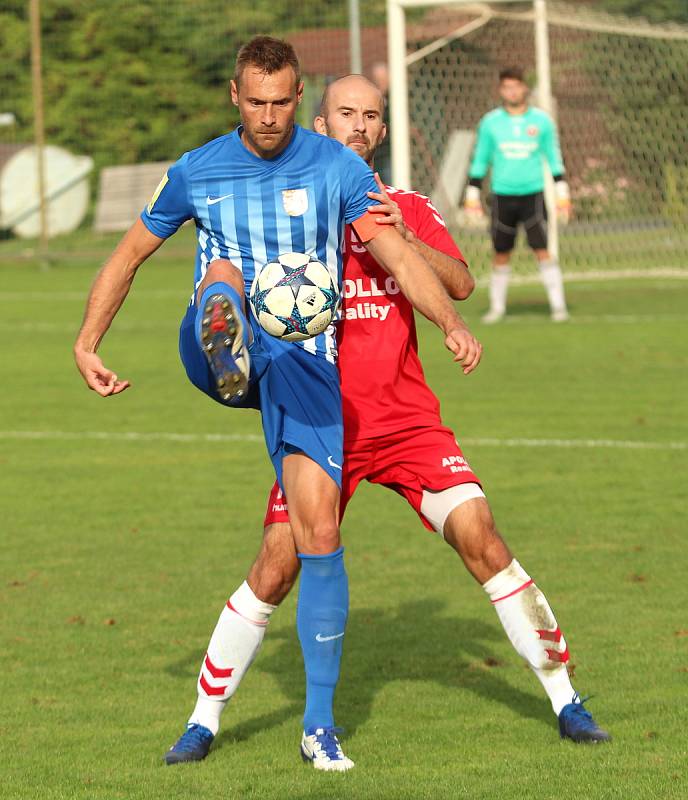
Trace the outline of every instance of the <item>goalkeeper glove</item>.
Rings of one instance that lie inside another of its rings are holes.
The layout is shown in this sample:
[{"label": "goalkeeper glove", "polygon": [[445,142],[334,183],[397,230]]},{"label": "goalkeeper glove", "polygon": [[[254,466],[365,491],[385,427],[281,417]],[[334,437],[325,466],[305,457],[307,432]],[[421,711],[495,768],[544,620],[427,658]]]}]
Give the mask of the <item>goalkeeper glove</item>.
[{"label": "goalkeeper glove", "polygon": [[484,221],[484,214],[481,202],[481,195],[479,187],[468,185],[466,189],[464,203],[464,211],[465,223],[467,227],[478,227],[482,225]]},{"label": "goalkeeper glove", "polygon": [[566,225],[571,220],[572,208],[569,186],[565,180],[560,180],[555,183],[556,199],[556,206],[557,218],[561,225]]}]

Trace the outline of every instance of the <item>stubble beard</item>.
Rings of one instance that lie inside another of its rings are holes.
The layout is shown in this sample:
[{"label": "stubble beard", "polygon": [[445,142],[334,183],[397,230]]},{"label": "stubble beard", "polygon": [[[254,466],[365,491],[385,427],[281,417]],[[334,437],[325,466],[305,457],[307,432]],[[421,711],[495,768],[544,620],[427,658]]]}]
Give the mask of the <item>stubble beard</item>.
[{"label": "stubble beard", "polygon": [[[372,142],[368,141],[367,149],[364,154],[349,147],[349,143],[346,143],[344,146],[350,149],[362,158],[372,170],[373,166],[374,156],[379,143],[373,146]],[[326,135],[330,138],[338,138],[333,135],[330,127],[325,118],[324,123]]]},{"label": "stubble beard", "polygon": [[[264,131],[250,132],[246,125],[244,128],[244,133],[254,149],[261,158],[268,159],[275,157],[285,149],[290,139],[294,129],[294,124],[293,122],[279,133],[277,131],[273,132]],[[269,133],[273,134],[271,139],[266,140],[271,146],[266,148],[261,142],[260,136],[265,133]]]},{"label": "stubble beard", "polygon": [[[372,167],[374,156],[378,145],[372,143],[372,141],[368,139],[367,142],[359,142],[366,147],[366,151],[353,150],[353,152],[356,152],[368,165]],[[349,145],[347,143],[347,148]]]}]

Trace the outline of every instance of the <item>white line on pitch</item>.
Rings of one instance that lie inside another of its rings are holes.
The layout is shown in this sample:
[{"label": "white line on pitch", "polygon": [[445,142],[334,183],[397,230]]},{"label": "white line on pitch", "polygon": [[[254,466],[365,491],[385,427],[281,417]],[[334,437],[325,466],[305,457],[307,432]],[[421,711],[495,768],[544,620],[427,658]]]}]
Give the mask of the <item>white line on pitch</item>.
[{"label": "white line on pitch", "polygon": [[[564,278],[567,283],[578,282],[631,279],[650,279],[665,278],[688,279],[688,268],[657,267],[644,270],[639,269],[613,270],[597,270],[570,272],[564,272]],[[88,289],[81,291],[6,291],[0,292],[0,301],[32,300],[69,301],[83,301],[87,298]],[[183,290],[161,289],[140,289],[132,291],[128,303],[138,298],[155,299],[177,298],[183,302],[188,301],[189,292]],[[539,285],[541,281],[539,274],[534,273],[530,275],[511,275],[511,285]],[[488,286],[489,276],[478,278],[477,285]]]},{"label": "white line on pitch", "polygon": [[139,432],[115,432],[93,431],[76,432],[56,431],[0,431],[0,439],[57,440],[76,440],[83,439],[125,441],[165,441],[186,443],[201,442],[263,442],[263,436],[250,434],[207,434],[160,432],[149,433]]},{"label": "white line on pitch", "polygon": [[[650,279],[665,278],[688,279],[688,269],[682,268],[660,267],[646,270],[635,269],[617,270],[596,270],[572,272],[564,272],[564,279],[566,283],[595,281],[601,281],[629,279]],[[510,285],[539,285],[542,281],[538,273],[523,275],[512,275],[510,279]],[[477,280],[477,286],[487,286],[489,282],[489,275]]]},{"label": "white line on pitch", "polygon": [[[634,315],[624,314],[617,315],[604,313],[597,315],[583,314],[582,316],[573,311],[569,320],[566,324],[597,324],[601,323],[620,324],[634,324],[646,322],[659,322],[686,321],[688,318],[686,314],[677,313],[655,314],[638,314]],[[513,313],[505,317],[502,324],[526,323],[531,322],[549,322],[548,310],[543,307],[543,313]]]},{"label": "white line on pitch", "polygon": [[[19,300],[34,301],[46,300],[59,301],[84,301],[88,295],[88,289],[81,291],[59,291],[55,292],[41,291],[6,291],[0,292],[0,301],[15,301]],[[191,291],[166,289],[134,289],[127,301],[128,304],[137,298],[158,299],[177,298],[183,303],[188,303]]]},{"label": "white line on pitch", "polygon": [[469,437],[460,439],[462,443],[471,446],[522,447],[567,448],[601,448],[660,450],[688,450],[688,442],[648,442],[628,440],[588,439],[545,439],[511,438],[504,439],[494,438],[478,438]]},{"label": "white line on pitch", "polygon": [[[81,322],[75,319],[74,323],[54,323],[42,321],[23,321],[11,323],[7,322],[0,322],[0,331],[11,333],[18,332],[33,331],[43,333],[68,333],[76,336]],[[130,333],[164,330],[171,331],[178,329],[179,323],[175,320],[166,320],[161,323],[157,321],[147,322],[143,321],[129,322],[115,320],[111,330]]]},{"label": "white line on pitch", "polygon": [[[125,441],[165,441],[185,443],[206,442],[262,442],[264,437],[254,434],[173,433],[169,432],[114,432],[94,431],[76,432],[54,431],[0,431],[0,439],[41,440],[76,440],[83,439]],[[504,447],[580,448],[597,449],[682,450],[688,450],[688,443],[679,441],[667,442],[657,442],[604,439],[553,439],[465,437],[461,439],[462,443],[469,446]]]}]

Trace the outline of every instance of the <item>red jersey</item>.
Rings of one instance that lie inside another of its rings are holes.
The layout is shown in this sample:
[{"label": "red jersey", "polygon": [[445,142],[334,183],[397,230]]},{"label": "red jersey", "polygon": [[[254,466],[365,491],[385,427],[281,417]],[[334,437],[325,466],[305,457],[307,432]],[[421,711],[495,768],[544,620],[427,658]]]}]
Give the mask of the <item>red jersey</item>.
[{"label": "red jersey", "polygon": [[[382,269],[361,243],[351,226],[347,225],[345,234],[342,320],[339,324],[337,336],[339,355],[338,363],[341,379],[345,442],[379,437],[419,427],[436,426],[440,421],[439,402],[426,383],[418,352],[418,345],[413,309],[392,277]],[[407,192],[387,187],[388,194],[399,206],[405,223],[421,241],[433,248],[465,263],[465,259],[449,234],[441,216],[426,196],[413,192]]]}]

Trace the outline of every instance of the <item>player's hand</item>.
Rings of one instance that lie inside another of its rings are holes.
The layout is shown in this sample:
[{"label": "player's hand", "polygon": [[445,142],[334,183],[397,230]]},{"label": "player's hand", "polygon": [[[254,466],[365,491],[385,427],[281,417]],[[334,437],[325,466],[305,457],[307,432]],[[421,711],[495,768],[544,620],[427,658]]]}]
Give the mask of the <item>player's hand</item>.
[{"label": "player's hand", "polygon": [[571,219],[572,213],[572,208],[569,185],[566,181],[560,180],[555,182],[556,202],[556,208],[557,218],[560,224],[567,225]]},{"label": "player's hand", "polygon": [[392,225],[408,242],[414,238],[413,234],[405,224],[399,206],[389,196],[383,183],[380,178],[379,174],[376,172],[374,177],[380,190],[379,192],[368,192],[368,197],[373,200],[377,201],[377,205],[369,206],[368,211],[379,215],[376,219],[377,224]]},{"label": "player's hand", "polygon": [[474,228],[483,227],[485,223],[485,214],[482,207],[480,191],[478,187],[469,185],[466,189],[464,201],[464,224],[469,228]]},{"label": "player's hand", "polygon": [[473,336],[467,328],[463,327],[458,327],[449,331],[445,339],[445,345],[454,355],[454,361],[461,363],[463,373],[467,375],[474,370],[480,362],[482,354],[482,346],[478,340]]},{"label": "player's hand", "polygon": [[120,381],[115,373],[105,367],[100,358],[96,353],[80,350],[75,350],[75,358],[77,366],[89,388],[104,397],[119,394],[130,386],[129,381]]}]

